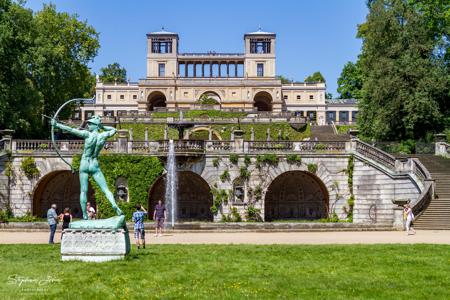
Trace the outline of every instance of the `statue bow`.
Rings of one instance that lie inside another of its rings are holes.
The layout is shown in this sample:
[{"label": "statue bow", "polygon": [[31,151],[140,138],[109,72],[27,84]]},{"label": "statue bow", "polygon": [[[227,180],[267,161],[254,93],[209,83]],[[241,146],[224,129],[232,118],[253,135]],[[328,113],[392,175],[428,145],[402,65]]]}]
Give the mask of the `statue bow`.
[{"label": "statue bow", "polygon": [[[67,101],[58,108],[53,117],[53,119],[57,120],[58,115],[67,104],[78,101],[79,102],[84,102],[95,101],[95,96],[92,98],[75,98]],[[71,164],[62,156],[56,144],[55,138],[54,135],[54,125],[52,125],[51,128],[51,138],[53,146],[58,156],[70,167],[72,172],[76,171],[75,170]]]}]

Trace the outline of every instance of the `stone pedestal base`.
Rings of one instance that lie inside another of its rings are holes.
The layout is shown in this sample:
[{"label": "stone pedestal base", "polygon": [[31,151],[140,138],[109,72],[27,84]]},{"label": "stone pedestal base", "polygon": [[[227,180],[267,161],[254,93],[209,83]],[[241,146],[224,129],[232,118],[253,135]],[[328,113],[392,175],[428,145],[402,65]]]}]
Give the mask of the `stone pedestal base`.
[{"label": "stone pedestal base", "polygon": [[123,229],[65,229],[64,232],[61,244],[61,253],[63,261],[74,260],[89,262],[102,262],[120,259],[123,259],[130,251],[130,238],[127,230]]}]

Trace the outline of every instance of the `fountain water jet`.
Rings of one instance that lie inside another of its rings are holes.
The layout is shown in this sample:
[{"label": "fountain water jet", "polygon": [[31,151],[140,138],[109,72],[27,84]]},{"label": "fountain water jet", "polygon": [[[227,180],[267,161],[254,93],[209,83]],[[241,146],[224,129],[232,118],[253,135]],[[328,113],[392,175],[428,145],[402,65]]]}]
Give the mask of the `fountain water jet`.
[{"label": "fountain water jet", "polygon": [[169,217],[172,228],[174,228],[176,219],[177,199],[177,188],[178,182],[176,168],[176,161],[174,141],[170,139],[169,144],[167,166],[166,184],[165,191],[165,198],[167,209],[169,213],[170,217]]}]

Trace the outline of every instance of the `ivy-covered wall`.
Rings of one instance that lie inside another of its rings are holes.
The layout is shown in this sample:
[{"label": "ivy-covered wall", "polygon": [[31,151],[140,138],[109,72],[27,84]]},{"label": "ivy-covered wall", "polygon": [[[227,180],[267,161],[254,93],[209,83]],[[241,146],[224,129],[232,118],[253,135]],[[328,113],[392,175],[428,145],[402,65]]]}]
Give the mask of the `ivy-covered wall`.
[{"label": "ivy-covered wall", "polygon": [[[126,178],[128,182],[128,186],[129,202],[118,201],[119,206],[125,214],[127,219],[131,219],[132,214],[135,210],[134,206],[138,203],[143,204],[147,209],[148,195],[148,191],[157,178],[163,173],[164,169],[162,162],[155,157],[130,155],[104,155],[99,158],[100,167],[106,179],[109,188],[114,195],[116,191],[116,182],[117,178],[122,177]],[[94,190],[97,206],[98,216],[102,218],[107,218],[115,215],[115,214],[109,202],[101,191],[99,187],[92,178],[90,178],[91,184]],[[81,155],[76,155],[73,160],[74,167],[78,169],[81,157]]]},{"label": "ivy-covered wall", "polygon": [[[254,140],[264,141],[266,140],[267,130],[269,127],[270,131],[271,140],[278,140],[278,136],[281,131],[281,140],[293,140],[298,141],[311,136],[310,126],[306,126],[299,130],[293,129],[288,122],[276,122],[278,123],[262,124],[241,124],[240,127],[244,132],[244,139],[250,140],[252,127],[254,131]],[[154,124],[132,123],[123,123],[117,126],[120,129],[128,129],[133,128],[133,136],[134,140],[144,140],[146,126],[148,129],[148,136],[149,140],[162,140],[164,137],[164,132],[165,124]],[[211,128],[219,133],[224,140],[230,140],[232,130],[238,128],[238,124],[225,124],[223,125],[212,125]],[[209,134],[207,131],[198,131],[191,138],[203,139],[207,139]],[[178,139],[178,131],[169,127],[168,134],[168,139]]]}]

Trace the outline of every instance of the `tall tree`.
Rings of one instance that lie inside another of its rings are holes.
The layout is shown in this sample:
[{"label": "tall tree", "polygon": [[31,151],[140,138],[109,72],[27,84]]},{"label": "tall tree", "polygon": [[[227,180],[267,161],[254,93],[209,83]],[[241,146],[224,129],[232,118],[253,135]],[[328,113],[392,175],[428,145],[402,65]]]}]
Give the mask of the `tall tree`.
[{"label": "tall tree", "polygon": [[319,72],[314,72],[312,75],[308,76],[303,80],[306,82],[325,82],[325,79],[322,74],[318,71]]},{"label": "tall tree", "polygon": [[[2,0],[0,5],[0,128],[15,129],[17,137],[42,137],[48,134],[48,120],[42,119],[42,114],[51,115],[67,99],[86,96],[91,92],[95,82],[86,64],[96,56],[99,47],[98,35],[94,29],[85,22],[78,21],[77,16],[64,13],[58,13],[53,5],[44,5],[43,9],[34,15],[32,11],[23,7],[21,2],[16,2],[9,0]],[[70,111],[65,111],[66,116]]]},{"label": "tall tree", "polygon": [[126,75],[127,73],[125,68],[121,68],[120,64],[116,62],[112,64],[109,64],[106,68],[101,68],[100,80],[104,82],[113,82],[122,83],[126,82]]},{"label": "tall tree", "polygon": [[389,140],[411,138],[422,138],[429,132],[441,131],[443,124],[446,104],[449,100],[449,76],[443,60],[438,56],[434,56],[436,43],[435,33],[430,27],[425,17],[405,0],[374,0],[369,2],[369,12],[366,22],[359,27],[358,35],[363,39],[363,45],[360,57],[360,65],[364,80],[362,91],[362,97],[360,102],[359,127],[364,134],[372,138]]},{"label": "tall tree", "polygon": [[361,70],[358,63],[349,62],[345,64],[345,65],[338,80],[338,86],[337,90],[340,94],[340,99],[350,99],[352,98],[357,99],[361,99],[361,92],[363,84],[363,79]]}]

